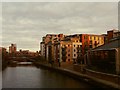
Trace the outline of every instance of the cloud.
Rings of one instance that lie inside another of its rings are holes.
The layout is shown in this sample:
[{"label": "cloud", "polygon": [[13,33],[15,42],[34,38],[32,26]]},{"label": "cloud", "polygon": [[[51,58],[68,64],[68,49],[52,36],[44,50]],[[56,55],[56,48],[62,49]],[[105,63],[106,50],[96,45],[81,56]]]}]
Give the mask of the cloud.
[{"label": "cloud", "polygon": [[100,3],[90,2],[91,3],[87,2],[86,3],[82,2],[77,3],[63,2],[57,3],[59,2],[49,2],[51,3],[43,2],[36,2],[38,3],[32,2],[21,2],[23,3],[17,2],[13,2],[15,3],[10,2],[6,2],[2,4],[2,24],[3,34],[2,32],[3,40],[3,45],[6,46],[10,45],[10,43],[16,43],[19,47],[19,48],[35,50],[39,50],[39,43],[42,39],[42,37],[49,33],[62,33],[67,34],[84,33],[88,33],[99,34],[106,33],[108,29],[118,28],[118,4],[114,2],[104,2]]}]

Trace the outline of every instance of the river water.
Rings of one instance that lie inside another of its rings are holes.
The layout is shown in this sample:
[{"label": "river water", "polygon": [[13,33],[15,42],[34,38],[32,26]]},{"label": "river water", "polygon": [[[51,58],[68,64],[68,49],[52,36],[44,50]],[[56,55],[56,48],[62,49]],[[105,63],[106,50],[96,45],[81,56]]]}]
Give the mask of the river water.
[{"label": "river water", "polygon": [[9,67],[4,70],[2,74],[2,82],[3,80],[2,87],[5,88],[91,88],[92,86],[84,82],[80,81],[77,80],[72,78],[56,72],[48,70],[41,68],[37,68],[33,66],[18,66],[16,67]]}]

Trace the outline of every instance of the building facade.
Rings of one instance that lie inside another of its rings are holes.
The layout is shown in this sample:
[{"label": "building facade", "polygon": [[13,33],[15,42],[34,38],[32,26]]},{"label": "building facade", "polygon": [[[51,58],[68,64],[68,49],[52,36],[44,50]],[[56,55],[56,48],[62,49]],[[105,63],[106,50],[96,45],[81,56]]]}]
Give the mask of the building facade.
[{"label": "building facade", "polygon": [[9,56],[16,56],[17,49],[16,44],[11,44],[11,46],[9,46]]},{"label": "building facade", "polygon": [[45,57],[45,42],[41,42],[40,45],[41,52],[41,56]]},{"label": "building facade", "polygon": [[120,40],[120,36],[116,38],[115,39],[110,41],[110,42],[105,44],[93,49],[88,52],[87,51],[87,56],[86,58],[88,59],[83,59],[87,61],[84,61],[88,63],[85,63],[91,67],[93,67],[96,68],[99,72],[99,70],[105,72],[109,73],[113,73],[120,74],[120,54],[119,56],[120,52],[120,43],[119,45]]},{"label": "building facade", "polygon": [[71,38],[72,46],[72,54],[73,62],[76,63],[77,61],[78,53],[78,49],[81,49],[82,47],[82,42],[80,42],[80,38],[78,37],[73,37],[75,38]]},{"label": "building facade", "polygon": [[98,47],[99,46],[103,44],[104,44],[104,37],[102,35],[98,35],[82,34],[69,35],[57,34],[47,34],[46,37],[45,36],[43,40],[40,44],[41,48],[41,55],[45,57],[46,60],[50,61],[50,60],[54,62],[54,63],[63,62],[76,62],[78,59],[83,58],[86,53],[86,51],[92,48]]},{"label": "building facade", "polygon": [[111,30],[107,31],[107,42],[108,42],[112,39],[117,37],[120,36],[120,31],[118,30],[112,29],[114,30]]},{"label": "building facade", "polygon": [[89,38],[90,41],[89,46],[91,49],[94,48],[95,48],[104,44],[104,36],[100,35],[91,35],[90,33]]},{"label": "building facade", "polygon": [[16,53],[16,48],[17,50],[16,44],[11,44],[11,46],[9,46],[9,53]]}]

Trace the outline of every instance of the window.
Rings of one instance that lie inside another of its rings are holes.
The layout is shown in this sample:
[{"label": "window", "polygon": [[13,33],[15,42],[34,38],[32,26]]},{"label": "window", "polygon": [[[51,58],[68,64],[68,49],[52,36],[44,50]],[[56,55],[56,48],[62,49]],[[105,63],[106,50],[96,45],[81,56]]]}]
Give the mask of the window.
[{"label": "window", "polygon": [[74,46],[75,48],[75,45]]},{"label": "window", "polygon": [[90,44],[92,44],[92,40],[90,40]]},{"label": "window", "polygon": [[80,42],[82,42],[82,39],[80,39]]},{"label": "window", "polygon": [[77,54],[74,54],[74,58],[76,55]]},{"label": "window", "polygon": [[67,60],[70,61],[70,59]]},{"label": "window", "polygon": [[74,48],[74,53],[76,51]]},{"label": "window", "polygon": [[98,39],[99,41],[99,36]]},{"label": "window", "polygon": [[92,37],[90,35],[90,40],[92,40]]},{"label": "window", "polygon": [[86,45],[87,47],[88,43],[87,41],[83,43],[85,44],[83,45]]},{"label": "window", "polygon": [[68,52],[70,52],[70,49],[68,49]]},{"label": "window", "polygon": [[92,48],[92,45],[90,45],[90,48]]},{"label": "window", "polygon": [[99,40],[101,40],[101,37],[99,37]]},{"label": "window", "polygon": [[84,40],[86,38],[84,35]]},{"label": "window", "polygon": [[68,46],[69,47],[70,47],[69,43]]},{"label": "window", "polygon": [[100,41],[98,41],[98,44],[100,44]]},{"label": "window", "polygon": [[67,55],[70,56],[70,54]]},{"label": "window", "polygon": [[88,39],[88,38],[87,34],[85,37],[84,35],[84,39]]}]

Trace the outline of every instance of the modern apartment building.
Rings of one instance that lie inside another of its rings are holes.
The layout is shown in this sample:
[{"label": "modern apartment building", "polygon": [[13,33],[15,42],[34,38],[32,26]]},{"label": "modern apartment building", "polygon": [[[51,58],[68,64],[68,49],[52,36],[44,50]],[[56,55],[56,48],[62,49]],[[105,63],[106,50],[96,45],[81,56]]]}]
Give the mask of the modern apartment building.
[{"label": "modern apartment building", "polygon": [[49,61],[50,60],[56,62],[69,62],[74,61],[75,63],[78,58],[78,53],[79,55],[79,56],[83,58],[84,54],[85,56],[86,51],[92,48],[98,47],[99,46],[103,44],[104,44],[104,37],[101,35],[84,34],[82,34],[68,35],[58,34],[47,34],[46,37],[44,37],[42,42],[40,43],[41,45],[41,55],[45,57],[45,59]]},{"label": "modern apartment building", "polygon": [[90,40],[89,46],[91,49],[102,45],[104,44],[104,36],[100,35],[97,35],[89,34],[89,42]]},{"label": "modern apartment building", "polygon": [[80,42],[80,38],[78,37],[73,37],[72,39],[71,37],[72,47],[72,57],[74,62],[78,61],[77,60],[78,54],[78,49],[82,49],[82,42]]},{"label": "modern apartment building", "polygon": [[41,56],[45,57],[45,42],[41,42],[40,45],[41,52]]},{"label": "modern apartment building", "polygon": [[[70,40],[69,41],[64,41],[64,40],[60,42],[61,45],[60,45],[61,48],[60,49],[61,49],[60,51],[61,51],[61,54],[62,54],[62,61],[65,62],[69,61],[69,62],[72,61],[72,42]],[[66,56],[64,57],[64,55]],[[66,57],[66,58],[65,57]],[[65,59],[64,59],[65,58]]]},{"label": "modern apartment building", "polygon": [[43,36],[42,42],[40,44],[41,51],[41,55],[45,57],[45,59],[49,61],[49,62],[53,61],[51,62],[55,62],[56,58],[55,56],[56,52],[55,54],[56,50],[55,52],[56,48],[55,50],[56,45],[55,47],[55,42],[58,41],[62,40],[64,36],[63,34],[47,34],[44,38]]},{"label": "modern apartment building", "polygon": [[58,37],[57,35],[53,34],[47,34],[45,40],[45,48],[44,46],[45,50],[45,59],[49,61],[49,62],[53,61],[54,57],[53,59],[53,54],[54,50],[53,52],[54,46],[53,48],[54,39]]}]

